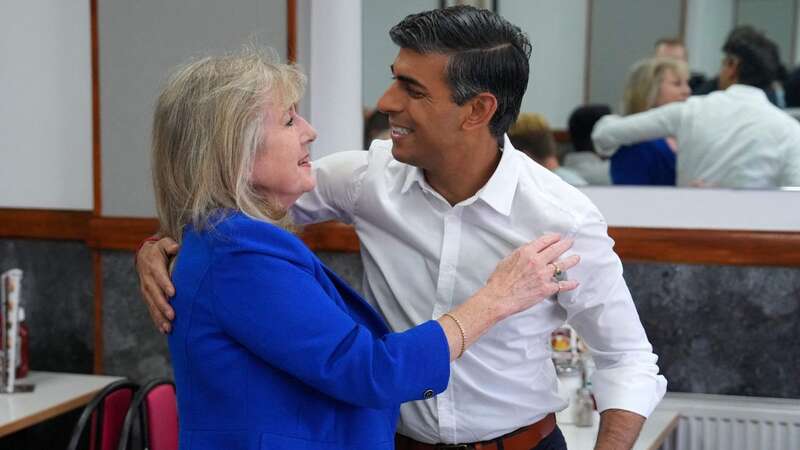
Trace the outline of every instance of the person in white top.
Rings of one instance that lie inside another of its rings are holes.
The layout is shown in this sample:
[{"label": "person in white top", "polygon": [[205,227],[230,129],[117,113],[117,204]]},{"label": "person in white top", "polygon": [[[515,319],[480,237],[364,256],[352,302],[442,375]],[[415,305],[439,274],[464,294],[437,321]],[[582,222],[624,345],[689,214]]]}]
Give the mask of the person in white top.
[{"label": "person in white top", "polygon": [[[377,105],[390,116],[391,141],[374,141],[369,152],[357,151],[336,153],[313,163],[318,188],[299,199],[291,213],[299,224],[335,219],[353,224],[360,240],[366,298],[383,314],[391,328],[400,331],[440,315],[468,298],[485,283],[495,263],[521,245],[545,233],[556,233],[575,242],[564,257],[579,254],[582,263],[560,275],[580,283],[574,291],[558,293],[525,313],[503,321],[466,351],[452,367],[448,389],[434,398],[402,405],[397,441],[397,449],[430,449],[432,444],[479,444],[479,448],[565,449],[566,445],[552,415],[567,405],[557,394],[557,381],[549,347],[550,333],[568,320],[586,340],[598,367],[592,380],[601,419],[596,449],[631,449],[643,423],[663,396],[666,386],[628,290],[603,217],[586,196],[512,147],[504,133],[517,116],[528,79],[530,44],[520,29],[490,11],[460,6],[410,15],[389,32],[400,50],[390,69],[394,80]],[[173,292],[166,270],[166,257],[176,251],[174,243],[166,239],[144,245],[136,259],[144,296],[156,325],[167,331],[173,314],[164,295]]]},{"label": "person in white top", "polygon": [[600,118],[611,113],[609,105],[595,104],[590,104],[577,107],[570,115],[568,122],[568,130],[573,149],[564,155],[564,166],[576,171],[591,185],[612,185],[610,174],[610,160],[603,158],[596,153],[591,138],[593,127]]},{"label": "person in white top", "polygon": [[778,65],[768,40],[755,30],[749,29],[732,34],[723,47],[725,54],[720,70],[719,83],[723,90],[704,96],[692,96],[686,102],[673,103],[645,112],[624,117],[606,116],[596,124],[592,136],[597,151],[606,156],[612,156],[620,146],[666,136],[675,136],[678,148],[676,185],[683,186],[729,188],[772,188],[786,186],[800,186],[800,123],[770,103],[762,89],[768,88],[774,79]]}]

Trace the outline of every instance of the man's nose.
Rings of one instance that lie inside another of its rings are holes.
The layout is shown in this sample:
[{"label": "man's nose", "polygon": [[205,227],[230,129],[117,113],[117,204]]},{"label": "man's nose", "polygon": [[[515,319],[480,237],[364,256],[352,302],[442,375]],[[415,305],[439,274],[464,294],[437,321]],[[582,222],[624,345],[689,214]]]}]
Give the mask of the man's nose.
[{"label": "man's nose", "polygon": [[386,90],[383,94],[379,100],[377,104],[377,109],[382,112],[387,114],[393,112],[398,112],[401,108],[397,93],[397,87],[396,83],[392,83]]}]

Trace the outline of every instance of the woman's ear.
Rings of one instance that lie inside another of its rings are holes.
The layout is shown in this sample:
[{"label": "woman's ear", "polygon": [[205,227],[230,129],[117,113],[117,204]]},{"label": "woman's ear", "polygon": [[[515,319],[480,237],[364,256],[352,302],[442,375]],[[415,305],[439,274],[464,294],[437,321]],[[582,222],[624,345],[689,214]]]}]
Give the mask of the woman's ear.
[{"label": "woman's ear", "polygon": [[472,130],[486,126],[488,126],[497,109],[497,99],[492,93],[485,92],[477,95],[468,101],[465,106],[467,107],[466,116],[462,125],[465,130]]}]

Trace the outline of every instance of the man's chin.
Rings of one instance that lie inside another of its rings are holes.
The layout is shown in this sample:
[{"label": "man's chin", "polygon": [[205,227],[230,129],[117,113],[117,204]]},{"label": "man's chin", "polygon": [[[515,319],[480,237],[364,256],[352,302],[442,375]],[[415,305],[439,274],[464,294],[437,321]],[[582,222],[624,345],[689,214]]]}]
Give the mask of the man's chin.
[{"label": "man's chin", "polygon": [[404,152],[402,148],[398,148],[397,146],[392,146],[392,155],[395,160],[402,163],[414,165],[413,160],[406,152]]}]

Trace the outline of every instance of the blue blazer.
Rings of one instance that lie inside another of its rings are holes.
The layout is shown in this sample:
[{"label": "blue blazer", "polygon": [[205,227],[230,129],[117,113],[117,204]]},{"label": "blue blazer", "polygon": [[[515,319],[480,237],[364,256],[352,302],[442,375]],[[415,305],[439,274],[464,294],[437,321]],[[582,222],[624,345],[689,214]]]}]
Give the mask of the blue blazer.
[{"label": "blue blazer", "polygon": [[663,185],[674,186],[676,182],[676,156],[665,139],[661,138],[621,147],[611,158],[610,167],[610,174],[614,185]]},{"label": "blue blazer", "polygon": [[297,237],[273,225],[250,219],[240,213],[232,213],[214,227],[201,232],[187,228],[172,276],[177,291],[172,303],[176,313],[173,330],[168,339],[177,389],[181,449],[266,449],[275,450],[394,449],[394,432],[401,402],[429,398],[445,389],[449,378],[449,349],[442,328],[433,320],[401,333],[392,333],[374,309],[326,267]]}]

